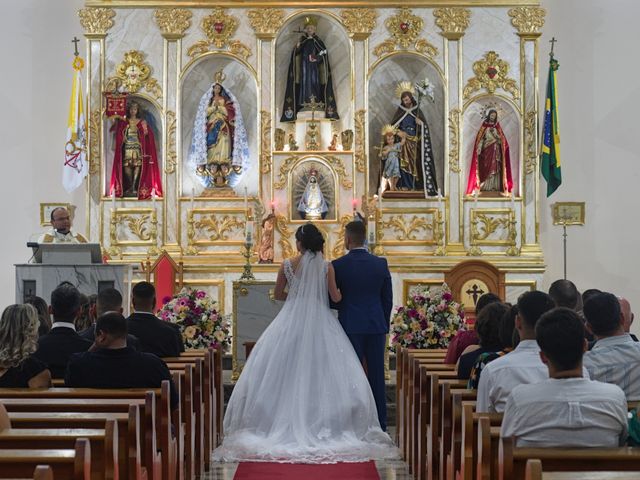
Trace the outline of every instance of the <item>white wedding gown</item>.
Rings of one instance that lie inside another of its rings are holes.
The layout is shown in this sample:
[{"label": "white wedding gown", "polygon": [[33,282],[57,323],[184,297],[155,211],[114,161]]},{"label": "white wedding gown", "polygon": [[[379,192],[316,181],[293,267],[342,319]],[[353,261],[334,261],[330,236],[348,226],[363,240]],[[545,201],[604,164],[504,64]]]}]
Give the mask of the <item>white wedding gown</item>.
[{"label": "white wedding gown", "polygon": [[331,312],[328,304],[327,265],[321,253],[306,252],[294,273],[290,261],[285,259],[284,270],[289,287],[288,297],[282,309],[256,343],[231,396],[224,419],[224,443],[214,451],[214,459],[225,461],[258,461],[308,463],[354,462],[385,458],[398,458],[397,450],[390,438],[380,427],[374,400],[367,378],[350,342],[338,321]]}]

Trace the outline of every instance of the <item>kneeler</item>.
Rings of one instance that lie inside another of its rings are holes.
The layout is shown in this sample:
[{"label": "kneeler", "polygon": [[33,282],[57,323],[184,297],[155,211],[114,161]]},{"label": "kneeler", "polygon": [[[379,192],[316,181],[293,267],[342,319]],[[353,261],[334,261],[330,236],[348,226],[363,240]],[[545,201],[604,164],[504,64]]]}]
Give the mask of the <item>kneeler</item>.
[{"label": "kneeler", "polygon": [[142,263],[142,268],[146,275],[146,281],[153,283],[156,291],[156,311],[160,309],[167,297],[171,297],[183,287],[183,262],[176,263],[164,249],[152,265],[149,259]]}]

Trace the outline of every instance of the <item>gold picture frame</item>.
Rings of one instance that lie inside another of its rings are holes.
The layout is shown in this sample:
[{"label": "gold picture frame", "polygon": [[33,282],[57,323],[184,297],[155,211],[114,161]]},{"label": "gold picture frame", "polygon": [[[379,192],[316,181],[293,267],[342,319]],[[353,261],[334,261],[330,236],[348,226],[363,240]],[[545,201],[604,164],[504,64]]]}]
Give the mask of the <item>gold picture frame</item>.
[{"label": "gold picture frame", "polygon": [[585,202],[557,202],[552,205],[553,225],[585,225]]},{"label": "gold picture frame", "polygon": [[73,219],[73,211],[72,207],[70,203],[56,202],[47,202],[45,203],[40,203],[40,225],[44,227],[51,225],[51,212],[56,208],[66,208],[69,212],[72,219]]}]

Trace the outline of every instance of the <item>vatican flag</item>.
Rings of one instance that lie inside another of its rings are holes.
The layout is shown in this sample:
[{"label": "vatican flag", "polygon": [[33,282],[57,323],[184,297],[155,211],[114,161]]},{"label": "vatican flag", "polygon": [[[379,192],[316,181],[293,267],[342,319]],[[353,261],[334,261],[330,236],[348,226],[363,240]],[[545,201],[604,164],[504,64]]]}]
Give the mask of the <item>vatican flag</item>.
[{"label": "vatican flag", "polygon": [[84,112],[84,99],[82,91],[82,81],[81,72],[84,66],[84,61],[78,56],[76,56],[73,63],[74,75],[72,85],[72,89],[68,119],[68,123],[62,179],[63,186],[67,192],[71,192],[81,185],[83,180],[88,172],[88,167],[86,155],[86,126]]}]

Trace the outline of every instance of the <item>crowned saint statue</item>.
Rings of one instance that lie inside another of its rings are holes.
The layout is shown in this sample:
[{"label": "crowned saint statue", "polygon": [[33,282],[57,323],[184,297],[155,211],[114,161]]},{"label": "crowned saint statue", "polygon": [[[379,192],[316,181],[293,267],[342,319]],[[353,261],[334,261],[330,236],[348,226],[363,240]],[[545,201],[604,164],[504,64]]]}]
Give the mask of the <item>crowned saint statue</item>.
[{"label": "crowned saint statue", "polygon": [[318,180],[318,172],[316,168],[312,167],[309,171],[308,175],[307,184],[297,206],[297,211],[302,219],[315,220],[324,219],[328,212],[328,205],[321,190]]},{"label": "crowned saint statue", "polygon": [[292,122],[296,120],[298,112],[304,109],[306,104],[318,103],[324,105],[325,119],[339,119],[333,87],[331,70],[327,48],[324,43],[316,34],[317,17],[305,17],[303,33],[292,52],[288,70],[283,109],[280,122]]},{"label": "crowned saint statue", "polygon": [[230,90],[222,86],[226,76],[222,71],[217,71],[214,77],[214,82],[201,97],[194,124],[192,142],[189,154],[189,161],[205,188],[210,189],[229,187],[233,187],[237,184],[249,165],[250,158],[247,134],[239,104],[236,98]]}]

